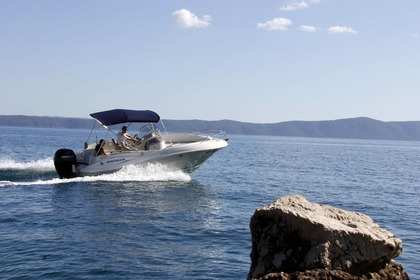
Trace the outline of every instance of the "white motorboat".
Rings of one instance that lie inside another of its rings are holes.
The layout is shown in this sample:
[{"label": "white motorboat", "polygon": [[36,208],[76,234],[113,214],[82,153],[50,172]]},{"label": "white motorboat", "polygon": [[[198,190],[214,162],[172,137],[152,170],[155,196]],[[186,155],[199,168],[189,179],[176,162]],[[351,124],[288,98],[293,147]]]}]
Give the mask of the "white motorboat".
[{"label": "white motorboat", "polygon": [[[115,109],[89,114],[95,119],[95,123],[99,122],[106,130],[102,147],[105,153],[104,155],[97,155],[95,148],[99,142],[97,137],[94,143],[85,142],[85,147],[81,152],[77,153],[70,149],[58,149],[54,156],[54,165],[60,178],[72,178],[82,176],[92,176],[116,172],[128,165],[138,165],[159,164],[170,170],[181,170],[190,173],[198,168],[218,150],[228,145],[225,139],[200,133],[182,134],[172,134],[160,132],[157,125],[161,117],[155,112],[148,110],[137,110]],[[133,124],[140,124],[139,133],[135,136],[138,140],[129,145],[119,145],[114,138],[118,136],[109,126],[122,124],[129,126]],[[89,139],[92,135],[95,127],[93,126]]]}]

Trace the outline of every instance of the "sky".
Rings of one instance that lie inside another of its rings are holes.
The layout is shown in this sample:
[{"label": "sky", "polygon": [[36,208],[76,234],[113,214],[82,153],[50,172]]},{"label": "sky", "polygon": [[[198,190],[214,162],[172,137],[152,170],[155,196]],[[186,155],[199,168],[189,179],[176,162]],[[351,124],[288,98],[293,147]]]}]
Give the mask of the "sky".
[{"label": "sky", "polygon": [[364,116],[383,121],[420,121],[420,0],[410,0],[230,0],[1,0],[0,8],[0,115],[23,115],[89,118],[90,113],[117,108],[154,110],[164,119],[232,120],[256,123],[273,123],[292,120],[331,120]]}]

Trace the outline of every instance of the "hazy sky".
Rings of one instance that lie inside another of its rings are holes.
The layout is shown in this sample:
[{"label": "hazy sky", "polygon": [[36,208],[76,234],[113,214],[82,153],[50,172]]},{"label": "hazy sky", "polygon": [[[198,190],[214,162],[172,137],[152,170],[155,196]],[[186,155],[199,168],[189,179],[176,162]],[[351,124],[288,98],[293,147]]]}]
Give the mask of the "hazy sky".
[{"label": "hazy sky", "polygon": [[396,120],[420,120],[420,0],[300,0],[296,1],[268,0],[165,0],[1,0],[0,8],[0,115],[26,115],[79,117],[88,118],[90,113],[114,108],[145,109],[155,110],[165,119],[194,119],[213,120],[228,119],[247,122],[270,123],[291,120],[325,120],[365,116],[385,121]]}]

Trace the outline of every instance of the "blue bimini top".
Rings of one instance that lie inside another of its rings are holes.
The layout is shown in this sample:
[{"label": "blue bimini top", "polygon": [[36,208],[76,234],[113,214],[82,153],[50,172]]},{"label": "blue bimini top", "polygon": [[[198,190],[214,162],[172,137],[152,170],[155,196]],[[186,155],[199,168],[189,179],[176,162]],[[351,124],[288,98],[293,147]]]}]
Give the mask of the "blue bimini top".
[{"label": "blue bimini top", "polygon": [[105,111],[90,114],[90,116],[97,120],[103,125],[111,125],[129,122],[137,122],[156,123],[160,121],[160,116],[156,113],[152,111],[148,110],[139,110],[117,109]]}]

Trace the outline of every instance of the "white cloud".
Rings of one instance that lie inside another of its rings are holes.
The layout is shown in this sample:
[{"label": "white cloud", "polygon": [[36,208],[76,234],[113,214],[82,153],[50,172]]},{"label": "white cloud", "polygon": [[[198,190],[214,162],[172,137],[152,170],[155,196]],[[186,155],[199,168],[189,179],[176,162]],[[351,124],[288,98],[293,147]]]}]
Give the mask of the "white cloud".
[{"label": "white cloud", "polygon": [[290,2],[280,7],[279,9],[283,11],[292,11],[300,9],[304,9],[309,8],[309,6],[313,4],[317,4],[321,2],[321,0],[309,0],[307,1],[303,0],[299,1],[295,0],[296,1]]},{"label": "white cloud", "polygon": [[261,29],[274,30],[278,30],[282,31],[287,30],[290,25],[292,25],[292,21],[286,18],[275,18],[271,20],[264,23],[259,23],[257,24],[257,28]]},{"label": "white cloud", "polygon": [[308,3],[304,1],[299,1],[301,2],[292,2],[280,7],[280,10],[285,11],[292,11],[294,10],[308,8],[309,6],[309,4]]},{"label": "white cloud", "polygon": [[414,34],[409,35],[414,38],[414,37],[418,37],[420,35],[418,33],[414,33]]},{"label": "white cloud", "polygon": [[340,26],[332,26],[328,29],[328,33],[332,34],[345,33],[350,33],[357,34],[357,31],[350,27]]},{"label": "white cloud", "polygon": [[311,32],[315,32],[320,28],[313,26],[305,25],[301,25],[298,29],[300,31]]},{"label": "white cloud", "polygon": [[185,28],[203,28],[207,27],[210,23],[211,17],[208,15],[204,15],[201,19],[194,14],[190,11],[186,9],[183,9],[173,12],[172,17],[175,23],[179,26]]}]

